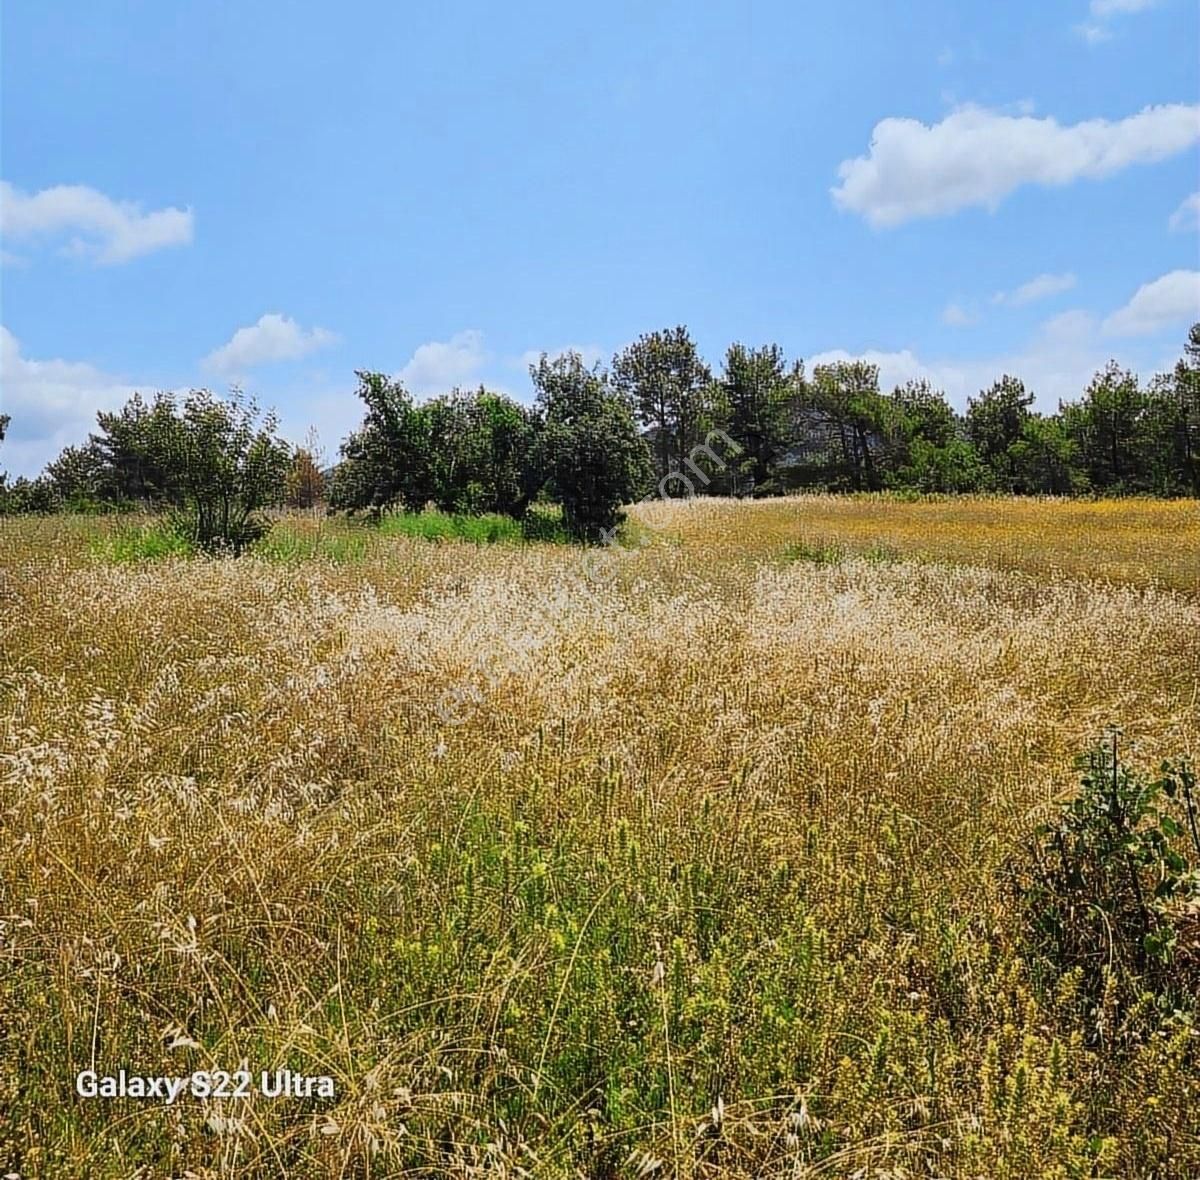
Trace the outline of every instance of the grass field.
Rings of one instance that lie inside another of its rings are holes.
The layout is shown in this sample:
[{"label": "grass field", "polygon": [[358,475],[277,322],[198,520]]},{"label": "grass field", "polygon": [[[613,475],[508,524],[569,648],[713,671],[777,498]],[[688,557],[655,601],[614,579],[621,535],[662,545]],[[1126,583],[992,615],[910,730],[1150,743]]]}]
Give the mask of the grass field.
[{"label": "grass field", "polygon": [[[1200,752],[1200,508],[1194,503],[803,498],[646,504],[633,511],[629,549],[596,551],[498,536],[492,545],[296,519],[282,524],[259,554],[228,561],[111,546],[126,524],[88,518],[0,521],[0,1162],[22,1177],[605,1177],[1193,1177],[1200,1174],[1200,1037],[1182,1017],[1144,1036],[1096,1038],[1068,978],[1051,988],[1032,973],[1008,880],[1032,830],[1078,782],[1071,760],[1116,724],[1135,766]],[[284,1068],[334,1077],[337,1097],[86,1101],[72,1091],[77,1072]]]}]

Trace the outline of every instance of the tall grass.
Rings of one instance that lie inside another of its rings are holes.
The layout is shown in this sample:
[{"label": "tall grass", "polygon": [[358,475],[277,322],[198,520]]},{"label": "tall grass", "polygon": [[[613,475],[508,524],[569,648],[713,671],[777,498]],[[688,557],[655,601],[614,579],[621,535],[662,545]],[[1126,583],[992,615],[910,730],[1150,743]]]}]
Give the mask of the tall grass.
[{"label": "tall grass", "polygon": [[386,536],[418,537],[427,540],[461,540],[482,544],[520,541],[523,536],[521,523],[513,518],[497,514],[467,515],[426,511],[418,513],[398,512],[383,517],[379,524],[379,531]]},{"label": "tall grass", "polygon": [[[443,544],[346,525],[366,546],[353,560],[326,560],[342,526],[281,525],[270,548],[240,559],[99,563],[73,522],[0,521],[0,1163],[22,1176],[425,1177],[1189,1177],[1200,1173],[1197,1037],[1189,1013],[1137,1012],[1122,1025],[1082,1010],[1078,979],[1036,976],[1005,873],[1014,851],[1075,787],[1072,758],[1116,720],[1134,765],[1200,752],[1197,557],[1182,509],[1096,505],[1089,524],[1069,505],[946,504],[830,503],[813,497],[781,504],[642,506],[633,519],[643,545],[610,552],[600,581],[577,546]],[[292,1069],[335,1077],[337,1098],[87,1102],[70,1087],[93,1060],[99,1070],[178,1074],[201,1068]],[[836,561],[778,560],[785,544],[836,544]],[[462,702],[450,720],[437,707],[448,690]],[[1124,562],[1144,531],[1140,573]],[[292,526],[327,539],[285,541]]]},{"label": "tall grass", "polygon": [[166,558],[191,556],[195,550],[187,539],[160,519],[147,523],[119,524],[113,529],[99,533],[92,538],[91,549],[93,554],[103,560],[118,564],[158,560]]}]

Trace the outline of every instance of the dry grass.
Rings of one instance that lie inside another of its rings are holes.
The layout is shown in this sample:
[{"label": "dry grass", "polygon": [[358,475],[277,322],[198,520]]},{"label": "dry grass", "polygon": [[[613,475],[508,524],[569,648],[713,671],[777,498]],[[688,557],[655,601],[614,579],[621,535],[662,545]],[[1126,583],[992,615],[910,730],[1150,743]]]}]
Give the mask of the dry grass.
[{"label": "dry grass", "polygon": [[886,496],[813,496],[745,502],[715,499],[649,503],[638,508],[638,518],[669,531],[689,545],[759,557],[790,542],[838,543],[860,551],[891,548],[924,560],[1019,570],[1045,578],[1062,574],[1090,581],[1171,588],[1200,594],[1200,508],[1194,500],[1065,501],[990,497],[930,499],[909,502]]},{"label": "dry grass", "polygon": [[[1195,504],[918,503],[811,498],[756,504],[645,505],[636,512],[643,545],[584,575],[581,551],[553,545],[489,547],[374,536],[348,560],[178,559],[113,567],[91,554],[87,522],[0,522],[0,1160],[24,1177],[276,1176],[1187,1177],[1200,1173],[1195,1039],[1188,1029],[1122,1047],[1085,1044],[1069,989],[1046,995],[1029,979],[1001,869],[1051,802],[1072,788],[1071,756],[1118,722],[1139,762],[1200,752],[1200,522]],[[101,1069],[176,1074],[207,1066],[297,1069],[336,1077],[337,1099],[85,1103],[70,1088],[93,1059]],[[824,565],[783,556],[796,542],[842,545],[851,556]]]}]

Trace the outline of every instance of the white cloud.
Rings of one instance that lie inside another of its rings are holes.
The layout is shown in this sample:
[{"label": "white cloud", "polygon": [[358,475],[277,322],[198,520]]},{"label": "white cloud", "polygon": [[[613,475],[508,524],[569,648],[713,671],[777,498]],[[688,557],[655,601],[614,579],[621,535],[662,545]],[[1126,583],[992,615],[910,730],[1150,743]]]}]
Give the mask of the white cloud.
[{"label": "white cloud", "polygon": [[1169,219],[1169,228],[1173,231],[1190,231],[1200,229],[1200,191],[1193,193],[1186,197]]},{"label": "white cloud", "polygon": [[1140,286],[1128,303],[1107,317],[1102,325],[1107,333],[1122,336],[1149,335],[1179,325],[1200,320],[1200,271],[1179,269]]},{"label": "white cloud", "polygon": [[135,387],[86,363],[58,359],[34,360],[23,356],[18,339],[6,328],[0,325],[0,386],[3,390],[3,412],[12,416],[8,436],[0,447],[0,467],[18,475],[35,475],[67,445],[82,442],[95,424],[96,411],[118,409],[135,393]]},{"label": "white cloud", "polygon": [[967,310],[957,303],[952,302],[946,306],[941,315],[942,322],[948,326],[957,327],[969,326],[977,322],[979,318],[978,314]]},{"label": "white cloud", "polygon": [[1020,306],[1059,294],[1073,288],[1076,284],[1076,276],[1068,272],[1060,274],[1043,273],[1009,292],[997,292],[992,298],[993,303]]},{"label": "white cloud", "polygon": [[522,354],[518,363],[523,370],[527,370],[531,366],[537,365],[543,352],[553,361],[569,352],[574,352],[580,355],[584,365],[590,368],[605,357],[605,352],[600,346],[592,344],[569,344],[558,348],[545,350],[531,349]]},{"label": "white cloud", "polygon": [[7,182],[0,181],[0,231],[6,240],[24,240],[68,236],[62,251],[103,264],[121,263],[162,248],[191,243],[193,235],[192,210],[169,207],[144,213],[136,202],[114,200],[90,187],[79,185],[60,185],[28,195]]},{"label": "white cloud", "polygon": [[887,118],[875,125],[868,154],[843,162],[838,169],[841,183],[830,191],[837,206],[863,215],[873,227],[891,227],[915,218],[946,215],[974,205],[994,210],[1006,196],[1022,185],[1062,186],[1079,179],[1100,179],[1133,165],[1155,162],[1184,151],[1200,139],[1200,105],[1171,104],[1152,107],[1118,121],[1095,119],[1063,127],[1051,117],[1012,116],[974,106],[962,107],[931,126],[911,118]]},{"label": "white cloud", "polygon": [[207,355],[201,363],[209,370],[224,373],[236,373],[259,364],[297,359],[338,342],[337,334],[320,327],[305,331],[292,318],[276,313],[266,313],[254,325],[238,328],[229,341]]},{"label": "white cloud", "polygon": [[453,387],[475,384],[479,378],[480,371],[489,358],[484,348],[482,331],[469,329],[455,334],[448,342],[432,341],[420,345],[397,375],[412,392],[420,396],[447,392]]}]

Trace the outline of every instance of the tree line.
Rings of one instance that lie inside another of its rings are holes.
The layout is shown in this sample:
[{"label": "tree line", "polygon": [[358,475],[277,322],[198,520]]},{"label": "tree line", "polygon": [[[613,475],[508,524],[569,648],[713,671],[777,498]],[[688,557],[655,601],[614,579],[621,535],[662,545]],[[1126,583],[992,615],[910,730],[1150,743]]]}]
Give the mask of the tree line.
[{"label": "tree line", "polygon": [[[972,398],[961,415],[931,383],[916,380],[883,391],[876,366],[858,360],[816,365],[810,374],[777,346],[730,345],[718,372],[709,368],[685,326],[645,334],[615,356],[610,366],[586,366],[577,353],[542,358],[530,370],[536,398],[529,406],[482,387],[417,402],[399,381],[374,371],[357,373],[365,419],[341,445],[338,461],[324,470],[314,443],[296,447],[279,436],[277,420],[237,394],[221,399],[206,391],[132,399],[118,412],[101,412],[88,442],[68,448],[35,479],[0,480],[0,513],[101,510],[141,505],[166,510],[196,545],[244,547],[266,528],[261,509],[282,504],[377,514],[392,508],[524,516],[538,498],[557,502],[569,532],[591,538],[619,524],[622,505],[647,494],[765,496],[799,490],[1092,495],[1200,496],[1200,324],[1195,324],[1174,370],[1143,381],[1111,361],[1078,397],[1049,414],[1034,410],[1034,393],[1008,374]],[[0,415],[0,442],[9,419]]]}]

